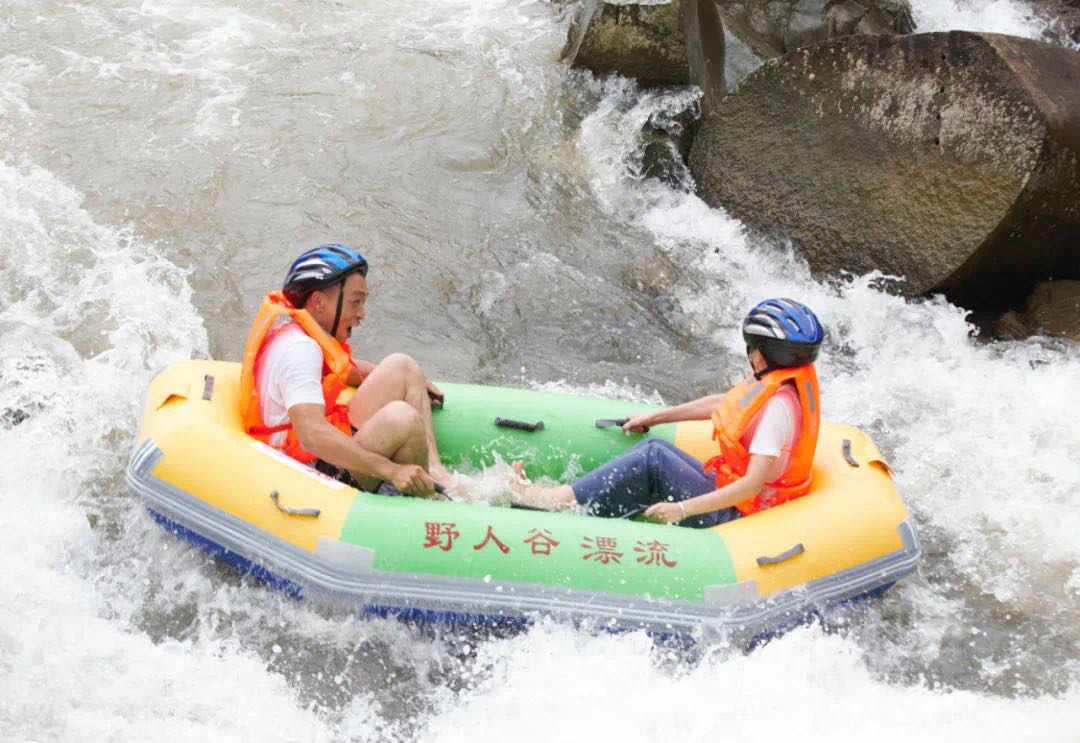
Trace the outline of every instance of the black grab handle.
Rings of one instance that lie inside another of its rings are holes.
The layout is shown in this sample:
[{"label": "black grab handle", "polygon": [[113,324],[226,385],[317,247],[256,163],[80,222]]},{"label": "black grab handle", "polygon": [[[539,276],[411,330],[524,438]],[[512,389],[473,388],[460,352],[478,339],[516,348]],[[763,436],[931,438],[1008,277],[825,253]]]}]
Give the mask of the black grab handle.
[{"label": "black grab handle", "polygon": [[[620,419],[598,419],[594,422],[596,427],[620,427],[620,428],[628,422],[629,418],[624,418]],[[646,433],[650,430],[650,426],[643,426],[643,430],[642,433]]]},{"label": "black grab handle", "polygon": [[510,428],[530,432],[534,432],[545,428],[543,421],[539,421],[535,423],[530,423],[508,419],[500,417],[496,417],[494,422],[496,426]]},{"label": "black grab handle", "polygon": [[279,501],[279,492],[275,490],[269,495],[274,504],[281,512],[290,515],[318,518],[321,512],[320,509],[312,508],[292,508],[281,505]]},{"label": "black grab handle", "polygon": [[842,449],[843,457],[850,466],[856,468],[860,466],[858,462],[853,458],[851,450],[851,440],[845,438],[842,442]]},{"label": "black grab handle", "polygon": [[805,549],[802,543],[798,543],[791,548],[775,556],[766,556],[758,557],[756,561],[759,567],[763,567],[766,565],[777,564],[791,558],[803,553]]}]

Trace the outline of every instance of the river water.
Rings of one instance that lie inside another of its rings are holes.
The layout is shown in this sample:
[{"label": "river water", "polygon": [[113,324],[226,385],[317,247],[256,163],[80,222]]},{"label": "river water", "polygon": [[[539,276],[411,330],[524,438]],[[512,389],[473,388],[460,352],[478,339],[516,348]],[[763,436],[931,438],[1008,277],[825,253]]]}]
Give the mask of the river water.
[{"label": "river water", "polygon": [[[558,59],[569,19],[550,3],[521,0],[432,0],[420,4],[365,0],[3,0],[0,4],[0,482],[0,741],[294,741],[803,740],[1080,740],[1080,371],[1079,346],[1043,338],[989,345],[975,339],[965,311],[942,300],[909,302],[888,293],[888,276],[853,276],[821,284],[786,247],[751,241],[738,223],[682,191],[639,177],[642,122],[665,120],[694,103],[693,92],[645,93],[628,81],[570,72]],[[163,364],[192,357],[237,358],[257,302],[300,250],[327,239],[350,242],[370,258],[372,297],[352,344],[365,359],[407,350],[437,379],[535,387],[673,403],[726,386],[744,366],[737,324],[748,305],[773,294],[797,297],[814,307],[831,332],[819,366],[826,417],[868,430],[890,460],[925,541],[920,571],[850,617],[799,629],[751,652],[717,645],[679,654],[655,648],[644,635],[598,636],[549,622],[503,637],[436,631],[319,610],[248,582],[161,531],[126,493],[122,480],[146,383]],[[1011,0],[971,3],[917,0],[920,30],[967,28],[1038,37],[1041,23]]]}]

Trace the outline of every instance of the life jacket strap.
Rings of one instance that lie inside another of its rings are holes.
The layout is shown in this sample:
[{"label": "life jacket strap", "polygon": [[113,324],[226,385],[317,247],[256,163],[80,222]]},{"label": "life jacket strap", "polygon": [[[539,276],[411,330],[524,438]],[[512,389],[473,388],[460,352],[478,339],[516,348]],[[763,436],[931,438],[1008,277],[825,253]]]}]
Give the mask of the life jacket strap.
[{"label": "life jacket strap", "polygon": [[267,436],[292,429],[292,423],[285,423],[283,424],[271,427],[263,426],[251,426],[247,431],[254,436]]}]

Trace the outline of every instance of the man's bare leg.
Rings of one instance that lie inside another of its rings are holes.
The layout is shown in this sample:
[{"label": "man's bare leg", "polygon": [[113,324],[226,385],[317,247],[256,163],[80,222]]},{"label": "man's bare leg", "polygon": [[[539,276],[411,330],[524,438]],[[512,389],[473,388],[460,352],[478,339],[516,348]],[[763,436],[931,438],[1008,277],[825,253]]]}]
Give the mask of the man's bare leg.
[{"label": "man's bare leg", "polygon": [[384,358],[364,381],[348,404],[352,425],[359,429],[383,407],[392,401],[403,401],[412,407],[419,415],[427,443],[427,461],[422,466],[426,466],[430,475],[438,482],[444,483],[452,477],[440,461],[434,435],[430,400],[427,393],[426,379],[418,363],[407,354],[395,353]]},{"label": "man's bare leg", "polygon": [[[369,418],[363,426],[359,427],[353,437],[365,449],[379,454],[399,464],[413,464],[423,467],[428,463],[428,451],[425,431],[418,412],[403,401],[394,401],[386,405]],[[352,472],[353,477],[364,490],[374,491],[382,481],[373,476]]]}]

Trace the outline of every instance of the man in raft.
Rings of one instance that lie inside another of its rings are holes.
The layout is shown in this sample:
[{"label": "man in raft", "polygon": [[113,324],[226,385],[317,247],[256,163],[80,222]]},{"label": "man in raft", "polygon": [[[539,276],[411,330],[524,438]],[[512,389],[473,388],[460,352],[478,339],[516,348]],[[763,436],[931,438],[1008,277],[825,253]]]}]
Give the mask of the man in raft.
[{"label": "man in raft", "polygon": [[[720,454],[704,464],[663,439],[649,438],[572,483],[548,489],[530,484],[517,485],[516,503],[540,508],[562,508],[577,503],[596,515],[616,517],[642,511],[652,521],[698,527],[714,526],[808,493],[820,419],[820,405],[817,380],[813,364],[825,334],[813,311],[797,301],[779,298],[761,302],[750,311],[741,326],[752,374],[726,393],[711,395],[660,411],[630,416],[622,427],[625,433],[641,433],[658,424],[713,419]],[[524,480],[521,462],[514,462],[514,470]]]},{"label": "man in raft", "polygon": [[[249,333],[243,360],[241,389],[244,426],[249,434],[328,475],[363,490],[425,496],[434,493],[434,481],[447,481],[450,475],[440,463],[433,432],[429,394],[441,401],[441,392],[427,381],[418,363],[403,353],[390,354],[377,365],[353,359],[347,342],[354,327],[362,321],[368,292],[366,261],[358,252],[342,244],[325,244],[302,253],[289,268],[281,290],[266,294]],[[348,386],[359,386],[346,405],[339,403],[339,395]]]}]

